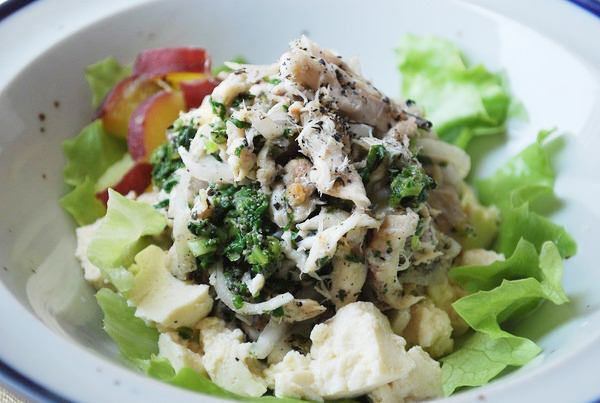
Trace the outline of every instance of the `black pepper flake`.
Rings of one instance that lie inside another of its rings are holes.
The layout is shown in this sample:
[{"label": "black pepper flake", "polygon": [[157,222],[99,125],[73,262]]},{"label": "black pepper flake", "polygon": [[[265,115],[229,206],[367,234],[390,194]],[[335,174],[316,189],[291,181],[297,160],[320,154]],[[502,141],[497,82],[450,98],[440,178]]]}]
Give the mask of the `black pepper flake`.
[{"label": "black pepper flake", "polygon": [[44,120],[45,122],[46,117],[47,116],[43,113],[39,113],[38,115],[38,119],[43,122]]},{"label": "black pepper flake", "polygon": [[60,106],[60,102],[58,100],[54,100],[53,105],[55,108],[59,108]]},{"label": "black pepper flake", "polygon": [[44,180],[47,179],[47,175],[44,173],[42,173],[42,177]]},{"label": "black pepper flake", "polygon": [[420,118],[417,118],[416,122],[418,127],[422,129],[429,130],[433,127],[432,122],[428,120]]},{"label": "black pepper flake", "polygon": [[324,66],[326,65],[326,64],[325,60],[321,58],[320,60],[319,58],[319,63]]},{"label": "black pepper flake", "polygon": [[412,106],[416,104],[416,102],[415,101],[411,99],[407,99],[406,101],[406,105],[408,106]]}]

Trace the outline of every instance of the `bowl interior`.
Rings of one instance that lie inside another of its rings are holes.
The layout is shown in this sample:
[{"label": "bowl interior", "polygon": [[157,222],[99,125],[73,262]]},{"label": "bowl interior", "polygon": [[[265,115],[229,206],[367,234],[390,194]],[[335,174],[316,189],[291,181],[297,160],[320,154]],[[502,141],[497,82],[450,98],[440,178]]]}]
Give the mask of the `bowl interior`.
[{"label": "bowl interior", "polygon": [[391,97],[399,97],[399,80],[393,49],[404,32],[442,35],[460,44],[473,61],[482,61],[492,69],[504,69],[517,98],[525,104],[530,121],[512,124],[509,136],[475,145],[489,151],[485,160],[475,161],[475,176],[489,174],[500,162],[533,140],[538,129],[559,127],[564,145],[556,158],[558,200],[554,206],[548,206],[547,213],[570,230],[580,246],[578,255],[566,262],[565,287],[572,303],[559,307],[546,305],[516,328],[517,333],[534,338],[545,350],[537,360],[509,377],[520,377],[573,355],[581,346],[595,342],[599,326],[591,319],[600,315],[600,294],[594,290],[600,279],[596,264],[599,252],[594,242],[600,238],[600,182],[597,178],[600,161],[594,154],[600,147],[600,79],[588,62],[540,34],[516,22],[462,3],[435,1],[435,13],[424,3],[410,2],[410,14],[406,2],[384,1],[376,8],[355,0],[344,3],[344,16],[338,18],[340,3],[313,0],[291,5],[283,17],[279,2],[181,1],[145,3],[99,21],[53,45],[22,70],[0,93],[0,217],[0,279],[13,298],[53,331],[69,339],[73,343],[115,362],[120,362],[115,348],[101,329],[101,317],[90,287],[83,281],[80,268],[74,258],[74,225],[56,203],[65,190],[62,181],[63,156],[60,144],[92,119],[93,114],[83,73],[86,66],[110,54],[130,63],[141,48],[179,45],[204,46],[211,52],[215,64],[241,53],[254,63],[272,63],[286,48],[288,42],[303,33],[347,56],[358,56],[364,75]]}]

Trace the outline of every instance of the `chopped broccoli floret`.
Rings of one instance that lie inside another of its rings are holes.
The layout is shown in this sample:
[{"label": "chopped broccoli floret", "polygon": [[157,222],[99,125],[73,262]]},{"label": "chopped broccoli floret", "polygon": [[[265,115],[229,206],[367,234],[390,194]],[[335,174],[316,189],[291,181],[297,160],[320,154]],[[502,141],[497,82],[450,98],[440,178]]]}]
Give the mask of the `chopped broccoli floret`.
[{"label": "chopped broccoli floret", "polygon": [[271,224],[267,217],[268,203],[267,195],[262,192],[258,186],[252,185],[237,186],[225,184],[211,184],[207,190],[208,200],[211,207],[211,216],[207,219],[192,221],[188,224],[188,230],[198,238],[189,242],[188,244],[200,267],[205,268],[220,258],[223,258],[224,269],[230,278],[230,283],[242,296],[244,292],[240,285],[241,276],[247,271],[269,274],[276,268],[283,258],[280,241],[276,238],[267,234],[272,232]]},{"label": "chopped broccoli floret", "polygon": [[152,175],[153,181],[156,186],[169,193],[178,181],[173,173],[184,165],[177,151],[178,147],[183,147],[188,150],[192,140],[196,133],[196,129],[191,126],[183,126],[178,131],[171,135],[169,140],[156,149],[152,155],[150,161],[153,166]]},{"label": "chopped broccoli floret", "polygon": [[390,205],[394,207],[398,207],[402,205],[416,205],[426,200],[427,196],[427,191],[435,187],[435,183],[432,178],[427,175],[421,166],[414,164],[405,167],[398,173],[394,177],[391,183]]}]

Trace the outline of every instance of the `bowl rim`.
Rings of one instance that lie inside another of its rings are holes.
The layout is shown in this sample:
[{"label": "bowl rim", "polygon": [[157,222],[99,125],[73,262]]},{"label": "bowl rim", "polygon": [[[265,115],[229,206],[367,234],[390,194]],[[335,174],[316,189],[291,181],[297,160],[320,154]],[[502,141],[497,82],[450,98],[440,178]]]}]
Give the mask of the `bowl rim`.
[{"label": "bowl rim", "polygon": [[[3,387],[19,396],[33,401],[46,402],[70,402],[70,400],[60,395],[58,391],[54,391],[46,387],[31,377],[14,368],[7,363],[0,356],[0,387]],[[6,0],[0,4],[0,24],[21,11],[26,11],[27,7],[33,3],[41,3],[37,0]],[[567,3],[597,17],[600,24],[600,0],[563,0],[563,3]],[[594,403],[600,403],[600,396],[592,401]],[[116,11],[117,14],[128,9],[129,6],[124,9]],[[580,351],[573,355],[579,355]],[[11,81],[16,77],[11,77]]]}]

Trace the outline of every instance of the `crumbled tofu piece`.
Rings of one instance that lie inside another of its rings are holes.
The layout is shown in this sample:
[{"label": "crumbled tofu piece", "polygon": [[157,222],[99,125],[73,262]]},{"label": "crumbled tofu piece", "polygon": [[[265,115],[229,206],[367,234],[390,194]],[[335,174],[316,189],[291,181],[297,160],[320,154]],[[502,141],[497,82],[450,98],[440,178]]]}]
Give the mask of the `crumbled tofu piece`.
[{"label": "crumbled tofu piece", "polygon": [[466,291],[456,284],[455,284],[447,280],[445,282],[438,284],[427,286],[427,295],[437,307],[445,311],[449,317],[454,330],[453,332],[454,336],[459,336],[465,333],[469,328],[468,324],[458,315],[452,306],[452,303],[466,295]]},{"label": "crumbled tofu piece", "polygon": [[491,250],[481,249],[472,249],[464,251],[459,261],[459,265],[489,265],[497,261],[504,261],[505,259],[504,254],[499,254]]},{"label": "crumbled tofu piece", "polygon": [[317,389],[314,374],[311,370],[310,366],[311,362],[310,356],[305,356],[295,351],[289,351],[284,357],[282,361],[272,366],[266,371],[266,375],[273,381],[275,396],[280,397],[303,399],[322,402],[323,400]]},{"label": "crumbled tofu piece", "polygon": [[407,352],[408,358],[414,363],[414,367],[406,376],[391,383],[382,386],[376,389],[369,394],[370,400],[374,403],[399,403],[419,401],[443,396],[442,395],[442,382],[441,369],[439,363],[431,358],[421,347],[415,346]]},{"label": "crumbled tofu piece", "polygon": [[104,285],[104,280],[100,268],[91,263],[87,255],[87,250],[94,234],[100,223],[100,219],[94,223],[86,226],[78,227],[76,230],[77,244],[75,254],[76,258],[79,260],[84,271],[84,279],[93,285],[94,287],[99,288]]},{"label": "crumbled tofu piece", "polygon": [[313,343],[310,352],[311,366],[320,395],[327,399],[333,399],[359,396],[380,386],[404,377],[413,367],[412,361],[406,359],[406,353],[404,349],[404,339],[394,334],[386,317],[370,302],[355,302],[339,309],[333,318],[314,327],[310,336]]},{"label": "crumbled tofu piece", "polygon": [[129,296],[130,302],[137,307],[135,315],[145,320],[156,322],[162,328],[172,329],[183,326],[192,327],[212,310],[213,301],[209,294],[209,285],[203,285],[189,284],[174,277],[168,270],[168,260],[167,253],[155,246],[149,246],[136,256],[135,261],[139,271],[134,280],[134,285]]},{"label": "crumbled tofu piece", "polygon": [[183,368],[189,368],[201,374],[205,374],[206,372],[202,363],[202,356],[187,347],[185,341],[180,338],[175,332],[160,333],[158,344],[159,348],[159,356],[167,359],[175,370],[177,372]]},{"label": "crumbled tofu piece", "polygon": [[426,299],[410,307],[410,320],[403,331],[402,335],[408,343],[421,346],[430,353],[432,357],[439,357],[452,351],[453,347],[453,341],[451,337],[453,329],[449,318],[445,311],[437,308],[430,300]]},{"label": "crumbled tofu piece", "polygon": [[404,309],[393,309],[387,312],[386,313],[388,317],[392,329],[396,334],[401,335],[408,324],[411,317],[409,308]]},{"label": "crumbled tofu piece", "polygon": [[261,396],[267,391],[266,382],[261,375],[262,371],[260,363],[249,354],[252,343],[244,343],[244,333],[239,329],[231,330],[225,327],[224,321],[214,317],[209,317],[201,321],[198,325],[200,332],[200,340],[204,349],[203,364],[211,380],[216,384],[232,392],[249,396]]}]

